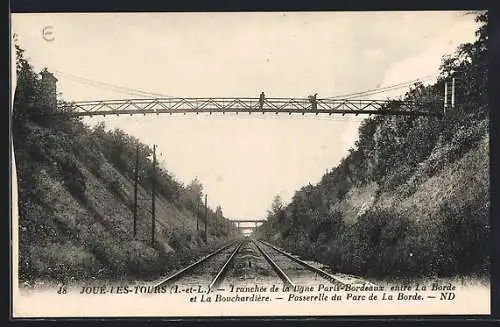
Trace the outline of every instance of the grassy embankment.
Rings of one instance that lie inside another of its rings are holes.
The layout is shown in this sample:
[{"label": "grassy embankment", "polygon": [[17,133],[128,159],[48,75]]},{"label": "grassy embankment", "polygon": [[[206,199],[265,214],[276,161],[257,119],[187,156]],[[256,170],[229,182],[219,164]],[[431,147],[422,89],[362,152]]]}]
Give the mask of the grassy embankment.
[{"label": "grassy embankment", "polygon": [[[45,96],[38,76],[23,57],[23,50],[18,49],[18,79],[13,114],[13,137],[18,183],[19,237],[19,280],[24,285],[32,285],[37,281],[67,282],[89,280],[111,280],[128,279],[151,280],[180,267],[213,248],[234,237],[236,232],[221,215],[220,209],[216,212],[210,208],[208,214],[208,245],[204,241],[202,186],[197,180],[186,186],[177,181],[162,167],[158,167],[156,174],[156,236],[154,245],[151,244],[151,204],[152,176],[151,148],[119,130],[107,131],[102,124],[92,128],[83,124],[81,119],[58,116],[37,116],[32,113],[51,113],[44,100]],[[139,167],[137,238],[133,237],[134,183],[136,150],[139,146]],[[196,232],[196,216],[200,217],[200,231]]]},{"label": "grassy embankment", "polygon": [[[488,235],[489,231],[489,131],[487,85],[487,15],[477,17],[482,24],[477,33],[477,41],[459,46],[455,55],[444,57],[439,78],[435,85],[425,86],[417,83],[401,100],[414,101],[414,109],[442,110],[442,106],[434,107],[431,103],[442,102],[439,96],[444,88],[444,83],[454,76],[457,81],[455,108],[450,108],[443,119],[423,117],[392,117],[382,116],[365,119],[359,130],[359,139],[346,157],[316,185],[309,185],[297,191],[290,203],[285,206],[276,199],[268,216],[268,222],[259,229],[258,235],[308,259],[316,260],[340,272],[381,280],[395,280],[443,277],[456,278],[487,278],[489,271]],[[387,105],[398,105],[397,101]]]}]

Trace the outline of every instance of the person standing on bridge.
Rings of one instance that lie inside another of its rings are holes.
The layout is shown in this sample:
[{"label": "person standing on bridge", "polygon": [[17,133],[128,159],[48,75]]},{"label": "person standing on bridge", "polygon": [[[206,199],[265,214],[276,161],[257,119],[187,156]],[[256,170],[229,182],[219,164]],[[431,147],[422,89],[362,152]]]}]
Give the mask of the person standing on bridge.
[{"label": "person standing on bridge", "polygon": [[261,110],[263,107],[264,102],[265,100],[265,96],[264,92],[261,92],[259,99],[259,106]]},{"label": "person standing on bridge", "polygon": [[315,95],[310,95],[309,97],[309,101],[310,101],[312,106],[312,110],[316,110],[317,108],[317,95],[318,93],[313,94]]}]

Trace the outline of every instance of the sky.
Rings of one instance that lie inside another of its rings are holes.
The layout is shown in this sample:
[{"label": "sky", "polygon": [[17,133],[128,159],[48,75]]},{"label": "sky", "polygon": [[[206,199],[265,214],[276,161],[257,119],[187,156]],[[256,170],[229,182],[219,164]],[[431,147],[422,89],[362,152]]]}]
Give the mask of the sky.
[{"label": "sky", "polygon": [[[317,92],[319,97],[329,97],[378,88],[429,76],[424,82],[432,82],[437,73],[442,56],[453,52],[459,44],[474,40],[477,26],[473,16],[462,12],[440,11],[436,12],[285,12],[263,13],[104,13],[82,14],[13,14],[11,30],[37,72],[45,67],[58,78],[58,91],[66,101],[138,98],[134,95],[76,82],[71,76],[133,89],[177,97],[257,97],[263,90],[267,97],[304,97]],[[210,207],[221,205],[225,216],[234,219],[263,219],[275,195],[279,194],[286,203],[301,186],[317,183],[325,172],[335,167],[357,139],[360,117],[265,115],[188,115],[98,117],[83,119],[91,126],[102,120],[110,128],[120,128],[149,145],[157,144],[160,164],[185,185],[196,177],[202,182]],[[377,98],[395,97],[408,90],[404,88],[371,96]],[[43,38],[43,29],[52,31],[51,42]]]}]

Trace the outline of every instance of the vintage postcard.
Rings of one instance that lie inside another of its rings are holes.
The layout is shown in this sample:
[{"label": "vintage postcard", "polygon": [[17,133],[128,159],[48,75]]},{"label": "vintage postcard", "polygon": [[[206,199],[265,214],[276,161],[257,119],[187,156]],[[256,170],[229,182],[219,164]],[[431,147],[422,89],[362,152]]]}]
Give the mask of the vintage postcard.
[{"label": "vintage postcard", "polygon": [[383,11],[379,12],[292,12],[64,13],[12,14],[12,108],[11,112],[13,317],[206,317],[438,315],[490,315],[489,188],[488,17],[487,11]]}]

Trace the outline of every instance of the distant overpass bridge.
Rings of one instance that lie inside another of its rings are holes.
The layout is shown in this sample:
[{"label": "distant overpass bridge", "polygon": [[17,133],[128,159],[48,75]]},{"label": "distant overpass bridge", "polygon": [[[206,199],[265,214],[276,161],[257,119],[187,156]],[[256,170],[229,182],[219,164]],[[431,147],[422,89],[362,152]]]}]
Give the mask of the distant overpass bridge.
[{"label": "distant overpass bridge", "polygon": [[[258,227],[263,224],[267,220],[230,220],[231,222],[235,224],[238,230],[249,229],[254,229]],[[244,224],[244,226],[240,225],[243,224]]]},{"label": "distant overpass bridge", "polygon": [[356,100],[329,98],[312,100],[308,98],[267,98],[263,101],[258,98],[239,97],[235,98],[214,98],[157,98],[106,100],[63,102],[57,103],[57,112],[72,116],[83,117],[115,115],[158,114],[217,113],[249,113],[274,113],[303,114],[309,114],[372,115],[423,116],[443,117],[443,110],[437,103],[432,102],[423,106],[416,106],[413,101],[385,100]]}]

